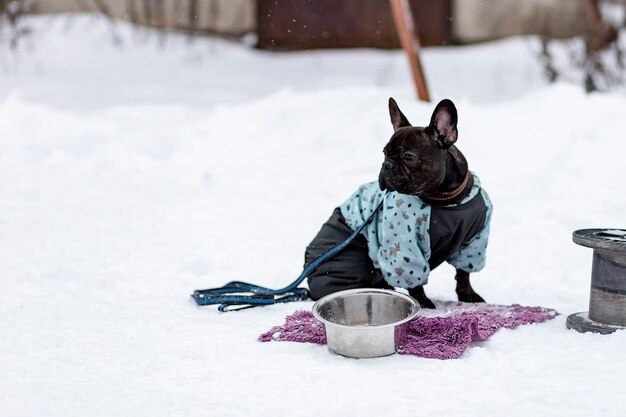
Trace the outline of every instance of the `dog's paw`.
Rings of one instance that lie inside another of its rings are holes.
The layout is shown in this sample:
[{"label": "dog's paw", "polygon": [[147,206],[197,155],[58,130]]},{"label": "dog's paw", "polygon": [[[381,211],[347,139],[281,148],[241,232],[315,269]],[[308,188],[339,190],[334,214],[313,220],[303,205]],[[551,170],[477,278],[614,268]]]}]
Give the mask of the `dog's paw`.
[{"label": "dog's paw", "polygon": [[430,299],[426,298],[427,299],[417,300],[420,305],[421,308],[428,309],[436,309],[436,306]]},{"label": "dog's paw", "polygon": [[413,297],[419,304],[421,308],[430,309],[436,309],[435,305],[426,295],[424,291],[423,286],[419,286],[409,290],[409,295]]},{"label": "dog's paw", "polygon": [[485,303],[485,300],[478,294],[474,292],[470,292],[472,293],[457,293],[458,297],[458,300],[462,302],[475,303]]}]

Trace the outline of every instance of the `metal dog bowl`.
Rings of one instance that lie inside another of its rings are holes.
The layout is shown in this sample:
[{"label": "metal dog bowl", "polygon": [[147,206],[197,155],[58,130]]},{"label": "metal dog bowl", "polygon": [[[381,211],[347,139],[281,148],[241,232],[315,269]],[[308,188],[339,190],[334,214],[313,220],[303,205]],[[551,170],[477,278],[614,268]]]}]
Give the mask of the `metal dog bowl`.
[{"label": "metal dog bowl", "polygon": [[419,304],[411,297],[391,290],[375,289],[354,289],[337,292],[326,296],[316,302],[313,307],[313,315],[325,325],[327,343],[330,350],[340,355],[357,358],[365,358],[385,356],[395,353],[395,338],[397,327],[415,317],[419,310]]}]

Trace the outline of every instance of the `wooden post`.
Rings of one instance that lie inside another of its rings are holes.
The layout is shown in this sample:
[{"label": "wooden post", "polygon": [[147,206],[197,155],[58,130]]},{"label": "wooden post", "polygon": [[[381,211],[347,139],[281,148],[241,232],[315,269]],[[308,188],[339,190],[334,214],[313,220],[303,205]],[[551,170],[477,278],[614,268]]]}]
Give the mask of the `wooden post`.
[{"label": "wooden post", "polygon": [[408,0],[390,0],[390,3],[395,24],[401,44],[408,59],[417,93],[420,100],[429,102],[430,99],[420,59],[420,45],[418,33],[413,16]]}]

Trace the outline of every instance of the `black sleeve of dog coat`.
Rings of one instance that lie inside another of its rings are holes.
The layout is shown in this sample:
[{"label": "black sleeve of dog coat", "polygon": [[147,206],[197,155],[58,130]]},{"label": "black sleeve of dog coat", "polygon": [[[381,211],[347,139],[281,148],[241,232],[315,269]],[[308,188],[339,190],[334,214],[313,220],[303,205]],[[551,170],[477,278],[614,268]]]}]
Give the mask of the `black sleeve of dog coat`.
[{"label": "black sleeve of dog coat", "polygon": [[431,212],[430,237],[431,255],[429,262],[431,270],[433,269],[456,254],[466,245],[481,232],[486,224],[488,210],[487,205],[481,193],[478,193],[474,198],[465,204],[448,207],[432,207]]}]

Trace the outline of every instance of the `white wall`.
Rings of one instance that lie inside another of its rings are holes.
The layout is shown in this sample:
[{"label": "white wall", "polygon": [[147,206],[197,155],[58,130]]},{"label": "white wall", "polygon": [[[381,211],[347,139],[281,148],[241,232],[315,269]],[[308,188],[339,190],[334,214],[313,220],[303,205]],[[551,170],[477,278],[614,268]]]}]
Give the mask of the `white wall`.
[{"label": "white wall", "polygon": [[[141,24],[165,28],[196,29],[234,35],[239,35],[256,29],[256,0],[196,0],[197,10],[193,21],[190,15],[192,0],[169,0],[150,2],[135,0],[102,0],[98,1],[90,0],[79,1],[73,0],[33,0],[33,12],[40,14],[94,11],[98,11],[98,3],[103,4],[111,13],[113,17],[125,20],[133,20]],[[162,12],[152,7],[145,7],[146,4],[163,4]]]}]

